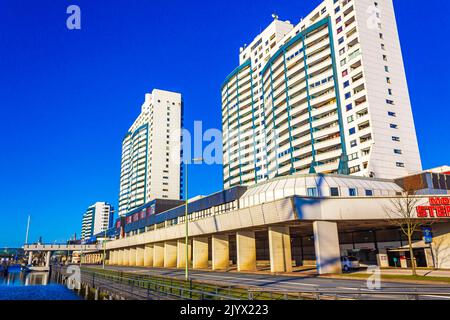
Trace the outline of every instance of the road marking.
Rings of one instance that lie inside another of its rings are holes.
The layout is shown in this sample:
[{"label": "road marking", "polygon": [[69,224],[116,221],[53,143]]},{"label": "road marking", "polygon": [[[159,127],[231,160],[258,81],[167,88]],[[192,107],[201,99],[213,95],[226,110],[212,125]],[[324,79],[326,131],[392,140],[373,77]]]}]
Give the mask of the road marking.
[{"label": "road marking", "polygon": [[[232,277],[215,275],[203,275],[195,274],[195,276],[206,278],[210,278],[229,279],[236,281],[234,282],[239,282],[240,280],[244,280],[256,282],[263,282],[265,283],[272,282],[277,279],[275,277],[274,280],[265,280],[253,278],[236,277]],[[295,285],[306,286],[315,287],[320,286],[315,284],[301,283],[296,282],[294,283],[283,283],[283,285]],[[268,283],[270,284],[277,285],[277,283]],[[294,279],[292,280],[296,280],[298,279]]]},{"label": "road marking", "polygon": [[450,299],[450,296],[446,296],[432,295],[422,295],[420,296],[429,297],[435,298],[446,299]]},{"label": "road marking", "polygon": [[362,290],[359,288],[343,287],[336,287],[336,289],[346,290],[357,291]]}]

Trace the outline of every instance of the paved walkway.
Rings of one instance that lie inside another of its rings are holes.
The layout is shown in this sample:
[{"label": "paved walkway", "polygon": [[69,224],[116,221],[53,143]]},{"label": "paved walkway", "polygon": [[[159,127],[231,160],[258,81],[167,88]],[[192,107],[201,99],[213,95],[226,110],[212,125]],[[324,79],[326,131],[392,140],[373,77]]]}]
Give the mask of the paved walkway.
[{"label": "paved walkway", "polygon": [[[195,280],[211,282],[223,285],[246,286],[255,287],[255,289],[272,290],[279,290],[291,292],[309,292],[313,291],[330,292],[340,292],[344,294],[360,295],[364,298],[379,299],[403,299],[412,298],[407,294],[419,292],[420,299],[443,299],[450,300],[450,285],[431,284],[404,283],[389,281],[390,282],[382,281],[380,290],[372,290],[367,287],[367,280],[326,278],[308,275],[303,276],[295,275],[274,275],[263,273],[252,273],[220,272],[201,270],[190,270],[190,277]],[[107,266],[106,269],[131,273],[139,275],[150,275],[172,277],[179,279],[184,279],[184,270],[176,269],[132,267]]]},{"label": "paved walkway", "polygon": [[[450,270],[432,270],[418,269],[416,273],[420,276],[429,277],[445,277],[450,278]],[[399,269],[382,269],[381,271],[382,275],[411,275],[412,273],[411,269],[403,269],[397,268]],[[360,270],[362,271],[354,272],[357,274],[367,274],[366,270]]]}]

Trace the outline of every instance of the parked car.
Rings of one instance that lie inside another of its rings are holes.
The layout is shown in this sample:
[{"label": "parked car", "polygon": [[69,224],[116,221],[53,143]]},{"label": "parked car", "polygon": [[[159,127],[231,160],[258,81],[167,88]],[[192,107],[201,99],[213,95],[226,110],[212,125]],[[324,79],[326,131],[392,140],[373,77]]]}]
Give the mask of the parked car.
[{"label": "parked car", "polygon": [[350,271],[351,270],[359,269],[360,267],[360,263],[358,259],[354,257],[350,256],[343,256],[342,258],[341,256],[341,261],[342,269],[346,272]]}]

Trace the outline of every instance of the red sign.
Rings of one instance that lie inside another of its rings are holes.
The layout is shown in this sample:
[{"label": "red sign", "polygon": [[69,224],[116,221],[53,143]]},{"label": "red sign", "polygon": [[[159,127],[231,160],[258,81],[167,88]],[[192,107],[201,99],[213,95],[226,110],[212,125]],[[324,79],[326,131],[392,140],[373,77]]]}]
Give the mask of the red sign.
[{"label": "red sign", "polygon": [[429,199],[429,206],[420,206],[416,207],[417,215],[418,218],[450,218],[450,198],[442,197],[433,197]]}]

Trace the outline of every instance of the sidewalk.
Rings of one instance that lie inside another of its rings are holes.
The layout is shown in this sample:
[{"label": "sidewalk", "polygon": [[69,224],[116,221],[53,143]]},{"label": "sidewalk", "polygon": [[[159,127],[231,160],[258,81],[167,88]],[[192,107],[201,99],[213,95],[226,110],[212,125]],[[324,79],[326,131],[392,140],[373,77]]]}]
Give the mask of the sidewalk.
[{"label": "sidewalk", "polygon": [[[450,270],[443,270],[423,269],[417,269],[417,273],[419,276],[430,277],[443,277],[450,278]],[[411,275],[412,272],[411,269],[404,269],[396,268],[398,269],[393,268],[389,268],[387,269],[381,269],[381,274],[384,275],[407,275],[405,276]],[[352,274],[367,274],[367,270],[361,270],[363,271],[358,271]]]}]

